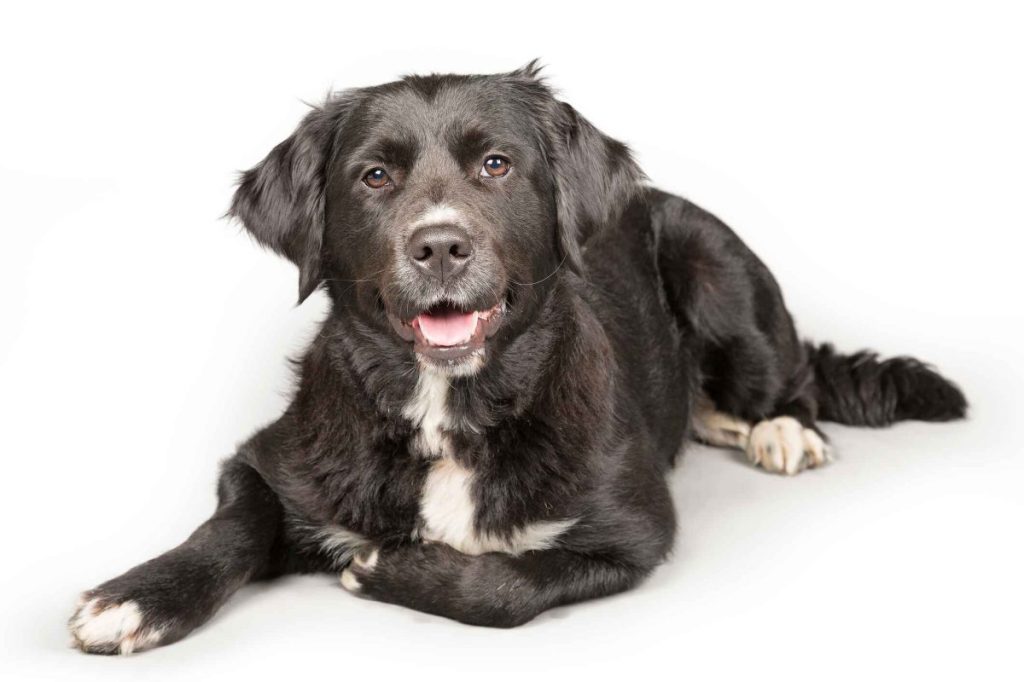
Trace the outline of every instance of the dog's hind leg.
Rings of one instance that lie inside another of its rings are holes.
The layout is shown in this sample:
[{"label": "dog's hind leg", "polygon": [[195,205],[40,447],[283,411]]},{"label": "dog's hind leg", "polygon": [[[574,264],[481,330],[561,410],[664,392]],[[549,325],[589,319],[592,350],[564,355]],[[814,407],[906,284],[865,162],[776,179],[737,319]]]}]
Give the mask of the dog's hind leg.
[{"label": "dog's hind leg", "polygon": [[733,449],[746,450],[749,441],[752,424],[738,417],[719,411],[708,397],[702,394],[696,402],[691,422],[693,438],[708,445]]},{"label": "dog's hind leg", "polygon": [[219,482],[219,505],[214,515],[202,525],[180,546],[84,593],[69,623],[74,645],[87,653],[126,654],[177,641],[208,620],[222,603],[243,584],[266,573],[270,566],[271,555],[281,527],[282,510],[278,499],[255,470],[235,458],[225,464]]},{"label": "dog's hind leg", "polygon": [[657,258],[667,304],[674,314],[682,334],[698,347],[703,396],[691,418],[694,437],[710,444],[743,450],[751,462],[771,472],[791,474],[824,464],[830,458],[824,438],[815,426],[818,408],[813,392],[813,374],[776,281],[768,269],[731,230],[711,214],[679,198],[658,193],[652,202],[658,247]]},{"label": "dog's hind leg", "polygon": [[753,424],[740,418],[718,410],[707,396],[700,396],[692,418],[692,433],[695,439],[708,445],[740,450],[745,452],[750,462],[771,472],[792,475],[804,469],[822,466],[831,460],[832,454],[825,438],[812,424],[805,426],[806,418],[798,405],[793,407],[791,415],[787,406],[780,407],[780,415]]}]

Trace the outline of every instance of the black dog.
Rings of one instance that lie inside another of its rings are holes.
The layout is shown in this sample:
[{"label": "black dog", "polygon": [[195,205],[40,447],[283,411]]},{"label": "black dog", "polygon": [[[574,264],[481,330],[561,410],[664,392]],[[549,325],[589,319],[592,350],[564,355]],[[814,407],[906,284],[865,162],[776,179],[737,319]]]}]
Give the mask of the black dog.
[{"label": "black dog", "polygon": [[513,627],[554,606],[619,592],[635,585],[665,558],[673,543],[674,512],[665,478],[687,434],[713,444],[743,449],[754,464],[787,475],[829,460],[817,419],[877,427],[900,419],[947,420],[964,416],[966,400],[955,386],[916,360],[850,356],[800,342],[772,274],[728,227],[692,203],[643,185],[644,178],[624,145],[605,136],[549,90],[532,66],[504,75],[416,77],[332,96],[241,180],[230,211],[260,241],[299,267],[299,301],[323,285],[332,302],[331,314],[299,365],[297,393],[283,417],[254,435],[222,468],[217,511],[184,544],[84,594],[70,625],[77,647],[94,653],[126,653],[173,642],[199,626],[242,584],[291,572],[339,571],[345,590],[476,625]]}]

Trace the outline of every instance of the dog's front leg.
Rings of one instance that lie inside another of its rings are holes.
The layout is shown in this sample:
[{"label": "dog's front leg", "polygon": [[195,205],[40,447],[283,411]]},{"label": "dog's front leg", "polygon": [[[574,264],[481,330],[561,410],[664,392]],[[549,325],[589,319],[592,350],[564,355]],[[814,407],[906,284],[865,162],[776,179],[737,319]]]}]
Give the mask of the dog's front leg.
[{"label": "dog's front leg", "polygon": [[652,568],[626,559],[617,554],[602,555],[577,553],[563,548],[533,551],[516,556],[500,553],[489,553],[477,556],[465,555],[443,544],[416,544],[381,550],[373,550],[357,556],[341,576],[342,587],[358,595],[446,617],[468,624],[495,627],[513,627],[524,623],[551,607],[620,592],[632,586]]},{"label": "dog's front leg", "polygon": [[219,483],[219,505],[215,514],[201,526],[180,546],[84,593],[69,623],[74,645],[88,653],[125,654],[177,641],[209,619],[220,605],[243,584],[266,571],[281,522],[281,507],[278,499],[255,470],[237,460],[231,460],[224,466]]}]

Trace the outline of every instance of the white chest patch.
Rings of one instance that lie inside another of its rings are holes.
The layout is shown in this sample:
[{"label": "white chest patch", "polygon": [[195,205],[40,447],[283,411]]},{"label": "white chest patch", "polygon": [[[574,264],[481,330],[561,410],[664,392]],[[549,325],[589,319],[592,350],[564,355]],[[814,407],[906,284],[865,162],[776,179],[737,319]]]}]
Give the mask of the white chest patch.
[{"label": "white chest patch", "polygon": [[450,388],[447,377],[437,372],[421,370],[412,397],[403,409],[403,416],[410,420],[418,430],[414,445],[419,454],[430,457],[439,457],[450,453],[450,442],[444,431],[450,426],[448,407],[448,393]]},{"label": "white chest patch", "polygon": [[477,555],[489,552],[502,552],[515,555],[528,551],[546,549],[555,545],[559,536],[575,523],[576,519],[536,522],[517,529],[506,537],[477,532],[475,528],[476,507],[472,496],[473,472],[449,458],[441,458],[434,463],[426,479],[420,500],[420,515],[423,525],[420,535],[423,540],[447,544],[466,554]]}]

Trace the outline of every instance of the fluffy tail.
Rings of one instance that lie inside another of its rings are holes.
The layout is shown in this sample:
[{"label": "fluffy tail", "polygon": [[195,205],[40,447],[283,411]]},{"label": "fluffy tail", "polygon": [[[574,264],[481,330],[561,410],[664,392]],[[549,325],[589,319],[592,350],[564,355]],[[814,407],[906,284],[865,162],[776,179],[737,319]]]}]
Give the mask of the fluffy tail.
[{"label": "fluffy tail", "polygon": [[875,353],[864,351],[851,355],[838,354],[831,344],[816,345],[806,342],[807,361],[812,369],[820,419],[849,425],[879,427],[901,420],[946,421],[965,417],[968,402],[959,388],[924,363],[909,357],[899,357],[882,360]]}]

